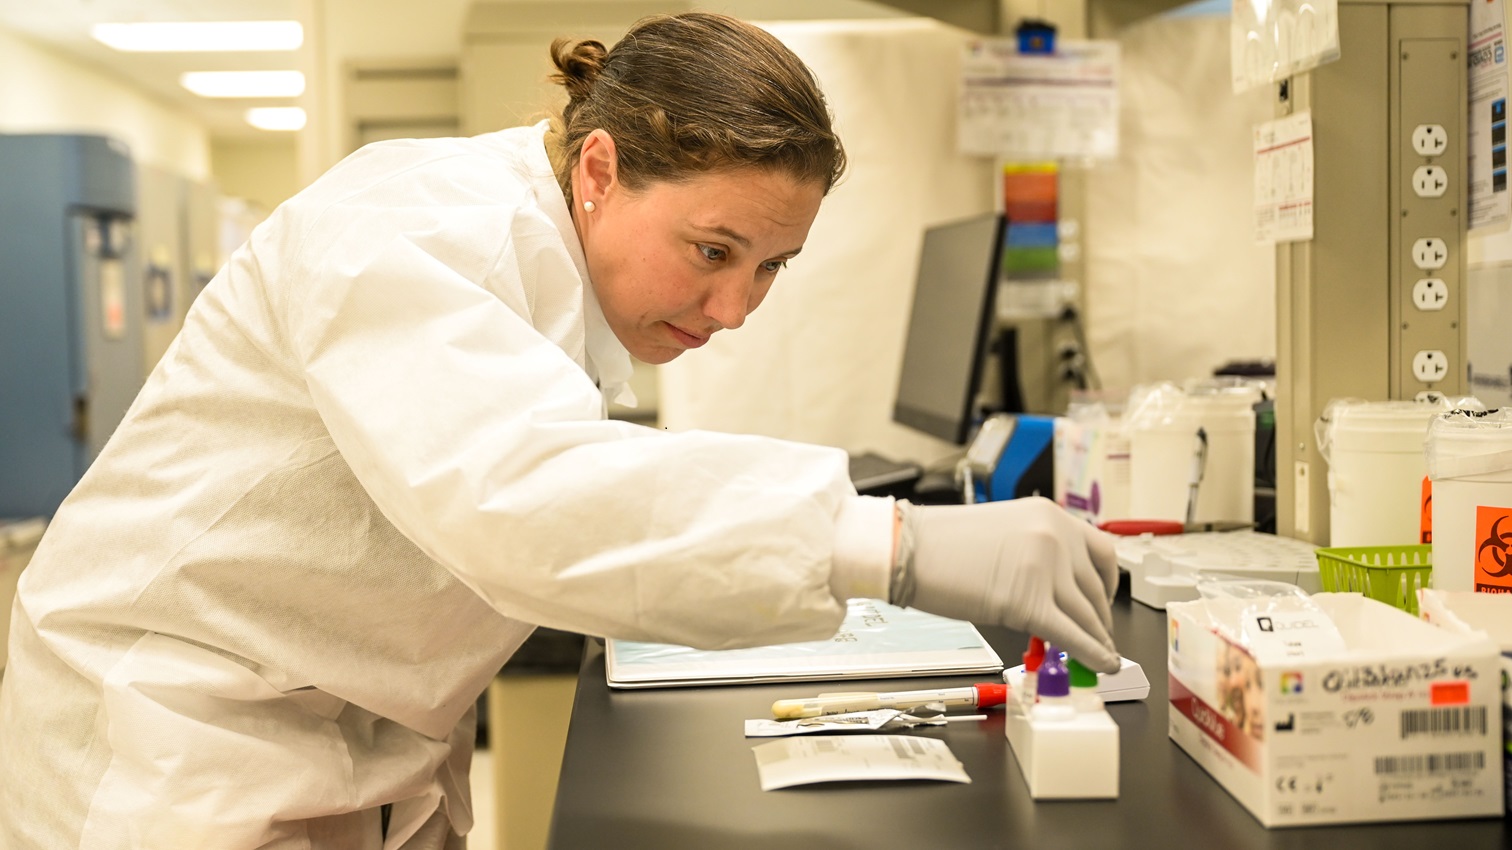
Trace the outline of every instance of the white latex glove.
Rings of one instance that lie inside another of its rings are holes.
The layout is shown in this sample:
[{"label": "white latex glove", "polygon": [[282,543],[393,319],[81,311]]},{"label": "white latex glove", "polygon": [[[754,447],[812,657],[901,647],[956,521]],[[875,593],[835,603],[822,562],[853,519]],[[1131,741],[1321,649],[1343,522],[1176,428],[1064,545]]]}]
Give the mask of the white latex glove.
[{"label": "white latex glove", "polygon": [[898,558],[902,559],[893,579],[892,602],[952,618],[1013,628],[1041,637],[1099,672],[1117,672],[1121,662],[1111,637],[1111,601],[1119,583],[1114,538],[1065,512],[1052,501],[1039,497],[961,506],[919,506],[899,502],[902,521]]}]

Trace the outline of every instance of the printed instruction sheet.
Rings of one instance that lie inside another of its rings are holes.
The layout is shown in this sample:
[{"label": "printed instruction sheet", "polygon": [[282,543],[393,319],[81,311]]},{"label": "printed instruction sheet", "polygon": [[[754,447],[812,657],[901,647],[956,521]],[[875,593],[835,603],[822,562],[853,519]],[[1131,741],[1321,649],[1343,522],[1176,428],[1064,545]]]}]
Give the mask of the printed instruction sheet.
[{"label": "printed instruction sheet", "polygon": [[785,738],[753,747],[762,790],[769,791],[797,785],[838,781],[875,780],[934,780],[970,783],[970,778],[944,742],[938,739],[903,735],[871,735],[853,736],[828,735],[820,736]]},{"label": "printed instruction sheet", "polygon": [[1505,13],[1503,0],[1488,0],[1472,4],[1468,67],[1470,117],[1467,144],[1469,152],[1469,229],[1491,231],[1507,229],[1512,213],[1507,184],[1506,112],[1508,92],[1508,70],[1505,33]]}]

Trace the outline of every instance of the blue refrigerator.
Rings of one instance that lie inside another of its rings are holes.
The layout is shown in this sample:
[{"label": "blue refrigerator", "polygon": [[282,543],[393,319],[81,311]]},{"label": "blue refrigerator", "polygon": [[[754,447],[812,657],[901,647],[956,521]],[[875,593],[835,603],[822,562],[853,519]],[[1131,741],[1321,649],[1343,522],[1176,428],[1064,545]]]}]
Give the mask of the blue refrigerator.
[{"label": "blue refrigerator", "polygon": [[0,134],[0,517],[50,517],[116,428],[143,383],[143,293],[133,237],[136,203],[135,171],[128,149],[118,141],[103,136],[50,134]]}]

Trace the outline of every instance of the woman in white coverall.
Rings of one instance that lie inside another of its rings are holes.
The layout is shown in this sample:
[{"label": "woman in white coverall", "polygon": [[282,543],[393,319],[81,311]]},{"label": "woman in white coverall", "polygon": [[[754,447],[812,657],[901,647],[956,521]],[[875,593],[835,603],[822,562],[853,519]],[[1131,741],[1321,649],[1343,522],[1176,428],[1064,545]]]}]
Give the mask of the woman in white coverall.
[{"label": "woman in white coverall", "polygon": [[845,161],[820,92],[803,63],[766,32],[721,16],[693,14],[644,20],[608,54],[597,42],[557,42],[552,52],[571,99],[560,121],[468,138],[386,142],[361,149],[274,212],[199,297],[177,339],[109,443],[57,514],[21,584],[0,708],[0,832],[12,848],[455,848],[472,824],[467,778],[478,694],[537,624],[596,635],[716,648],[825,638],[838,627],[849,596],[879,597],[944,615],[1038,632],[1103,671],[1116,669],[1108,606],[1117,575],[1110,540],[1042,500],[928,508],[856,496],[843,451],[750,436],[666,432],[605,419],[605,399],[623,395],[633,356],[661,364],[744,322],[799,248]]}]

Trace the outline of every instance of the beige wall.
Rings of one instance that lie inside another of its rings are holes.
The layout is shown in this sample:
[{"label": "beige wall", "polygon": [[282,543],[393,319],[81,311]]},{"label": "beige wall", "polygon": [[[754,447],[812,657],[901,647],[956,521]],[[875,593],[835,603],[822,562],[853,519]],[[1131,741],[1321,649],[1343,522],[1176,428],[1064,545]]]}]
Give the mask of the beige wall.
[{"label": "beige wall", "polygon": [[134,159],[200,181],[210,176],[210,146],[208,130],[188,115],[110,77],[0,27],[0,132],[98,133],[116,137],[130,147]]},{"label": "beige wall", "polygon": [[463,19],[472,0],[432,0],[422,5],[411,0],[311,0],[306,24],[311,84],[303,99],[310,120],[298,139],[298,164],[300,180],[307,184],[350,152],[347,148],[346,111],[342,93],[343,77],[347,63],[355,60],[454,57],[459,53]]},{"label": "beige wall", "polygon": [[1087,0],[1089,33],[1096,38],[1115,38],[1126,28],[1141,21],[1187,4],[1191,0]]},{"label": "beige wall", "polygon": [[[306,0],[306,27],[311,79],[315,81],[302,100],[312,119],[298,139],[298,163],[303,181],[310,181],[351,151],[347,149],[342,80],[346,64],[355,60],[457,57],[461,49],[463,24],[473,0],[435,0],[422,4],[409,0]],[[897,17],[903,14],[882,4],[858,0],[708,0],[692,4],[697,8],[754,20]],[[594,4],[584,3],[583,28],[592,29],[596,22],[588,16]],[[683,0],[667,3],[668,11],[679,11],[689,5]],[[597,0],[603,9],[612,11],[614,0]],[[532,2],[528,0],[493,0],[497,2]],[[540,46],[544,58],[546,44]]]},{"label": "beige wall", "polygon": [[272,134],[267,138],[252,137],[214,140],[211,149],[214,180],[222,194],[243,198],[269,211],[302,188],[299,178],[295,140],[292,135]]}]

